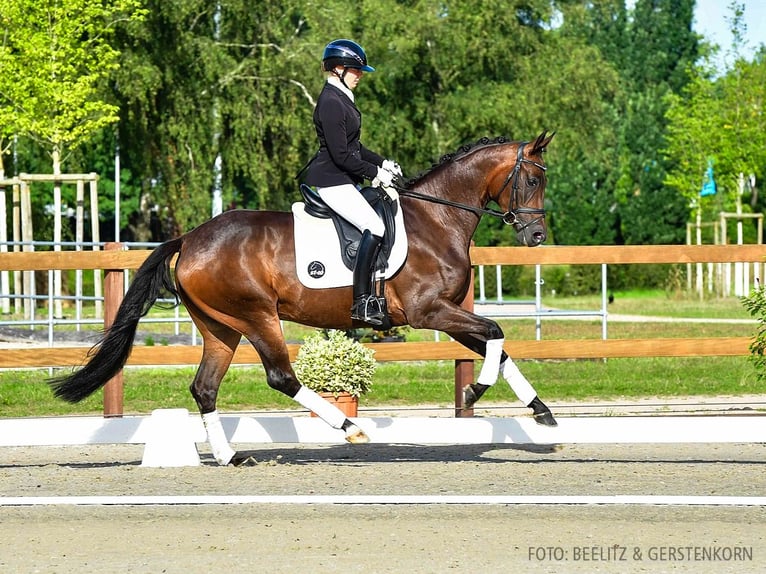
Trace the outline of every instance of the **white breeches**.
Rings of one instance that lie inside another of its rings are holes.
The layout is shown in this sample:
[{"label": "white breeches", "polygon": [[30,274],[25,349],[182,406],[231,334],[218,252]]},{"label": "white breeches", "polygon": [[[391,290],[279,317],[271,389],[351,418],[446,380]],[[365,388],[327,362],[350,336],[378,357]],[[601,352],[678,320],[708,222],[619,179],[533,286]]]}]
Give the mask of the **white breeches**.
[{"label": "white breeches", "polygon": [[351,184],[337,186],[325,187],[318,187],[317,192],[320,196],[334,211],[357,227],[362,232],[369,230],[374,236],[384,237],[385,227],[383,222],[364,198],[357,187]]}]

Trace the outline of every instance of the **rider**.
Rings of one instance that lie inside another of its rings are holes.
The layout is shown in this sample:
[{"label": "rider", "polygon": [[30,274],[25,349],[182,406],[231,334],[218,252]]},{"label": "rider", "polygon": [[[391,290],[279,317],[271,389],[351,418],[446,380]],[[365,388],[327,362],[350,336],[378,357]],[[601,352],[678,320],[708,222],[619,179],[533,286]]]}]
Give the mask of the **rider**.
[{"label": "rider", "polygon": [[401,170],[395,162],[386,159],[363,146],[360,141],[362,115],[356,106],[353,91],[365,72],[373,72],[374,68],[368,65],[365,51],[356,43],[345,38],[331,41],[325,48],[323,55],[323,69],[326,73],[327,80],[318,98],[313,117],[320,148],[315,158],[307,168],[306,183],[316,187],[317,192],[332,209],[362,232],[353,274],[353,304],[350,317],[376,326],[382,324],[385,316],[381,303],[373,293],[374,272],[379,248],[385,231],[384,224],[361,194],[359,187],[365,179],[377,179],[381,186],[391,187],[394,175],[401,176]]}]

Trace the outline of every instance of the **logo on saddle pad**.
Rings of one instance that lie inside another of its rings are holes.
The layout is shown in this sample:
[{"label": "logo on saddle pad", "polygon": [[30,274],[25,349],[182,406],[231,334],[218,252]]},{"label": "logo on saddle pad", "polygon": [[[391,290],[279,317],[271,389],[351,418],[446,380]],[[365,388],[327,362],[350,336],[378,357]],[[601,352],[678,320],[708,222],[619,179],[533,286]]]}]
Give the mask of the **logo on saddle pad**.
[{"label": "logo on saddle pad", "polygon": [[[296,266],[296,274],[303,285],[310,288],[327,288],[351,286],[353,282],[353,272],[346,264],[341,253],[341,244],[335,225],[330,218],[319,218],[307,213],[304,202],[297,202],[292,205],[294,224],[294,235]],[[398,208],[395,218],[395,239],[388,261],[388,266],[385,272],[380,271],[376,273],[376,278],[389,278],[399,271],[407,258],[407,240],[402,211]]]},{"label": "logo on saddle pad", "polygon": [[319,261],[311,261],[308,265],[307,272],[309,276],[314,279],[321,279],[325,274],[326,270],[324,265]]}]

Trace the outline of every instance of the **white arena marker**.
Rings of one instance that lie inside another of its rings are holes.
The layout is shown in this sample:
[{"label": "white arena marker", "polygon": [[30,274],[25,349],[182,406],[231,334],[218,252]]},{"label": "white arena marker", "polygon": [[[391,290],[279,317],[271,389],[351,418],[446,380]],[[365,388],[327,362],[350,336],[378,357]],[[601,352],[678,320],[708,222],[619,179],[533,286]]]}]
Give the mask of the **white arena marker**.
[{"label": "white arena marker", "polygon": [[[455,444],[571,444],[766,443],[766,415],[727,416],[660,416],[558,417],[559,426],[554,428],[537,425],[531,417],[484,418],[376,417],[353,419],[376,444]],[[142,466],[196,466],[201,463],[195,445],[207,439],[200,415],[191,415],[184,409],[156,409],[151,417],[139,416],[110,419],[99,417],[67,417],[0,419],[0,446],[86,445],[91,444],[146,444]],[[235,444],[345,444],[344,433],[330,427],[321,420],[307,416],[222,416],[221,420],[228,440]]]},{"label": "white arena marker", "polygon": [[174,467],[199,466],[201,462],[196,446],[191,420],[187,409],[158,409],[153,411],[148,422],[148,435],[143,454],[141,466],[150,467]]},{"label": "white arena marker", "polygon": [[[353,419],[369,436],[372,443],[394,444],[554,444],[699,443],[766,443],[766,416],[755,415],[741,416],[670,416],[558,417],[559,426],[554,428],[537,425],[531,417],[483,418],[374,417]],[[67,417],[0,419],[0,446],[84,445],[89,444],[150,444],[154,439],[154,417],[138,416],[113,419],[98,417]],[[345,444],[344,433],[330,427],[320,419],[303,416],[229,416],[221,417],[226,436],[232,443],[269,444],[278,443]],[[170,409],[179,426],[186,425],[188,436],[184,437],[184,444],[205,442],[206,434],[199,415],[187,415],[187,421],[182,423],[178,409]],[[152,415],[160,415],[165,409],[157,409]]]},{"label": "white arena marker", "polygon": [[18,506],[91,505],[110,506],[182,505],[267,504],[318,505],[322,504],[341,505],[445,505],[451,504],[468,505],[613,505],[630,506],[766,506],[766,497],[728,496],[646,495],[602,495],[598,496],[584,495],[411,495],[220,495],[198,496],[127,496],[4,497],[0,497],[0,507]]}]

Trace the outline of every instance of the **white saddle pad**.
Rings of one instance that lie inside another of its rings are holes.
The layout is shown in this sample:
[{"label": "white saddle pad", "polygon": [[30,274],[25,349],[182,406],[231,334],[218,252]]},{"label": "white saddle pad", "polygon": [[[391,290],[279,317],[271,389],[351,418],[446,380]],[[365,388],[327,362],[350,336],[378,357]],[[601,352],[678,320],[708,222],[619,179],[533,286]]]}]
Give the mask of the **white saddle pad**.
[{"label": "white saddle pad", "polygon": [[[297,202],[292,205],[294,220],[294,237],[297,275],[302,284],[310,288],[322,288],[345,287],[353,284],[353,272],[346,267],[341,257],[341,247],[334,224],[330,219],[322,219],[311,216],[305,212],[305,203]],[[395,216],[396,236],[386,271],[377,273],[376,277],[390,278],[401,268],[407,258],[407,238],[401,206]]]}]

